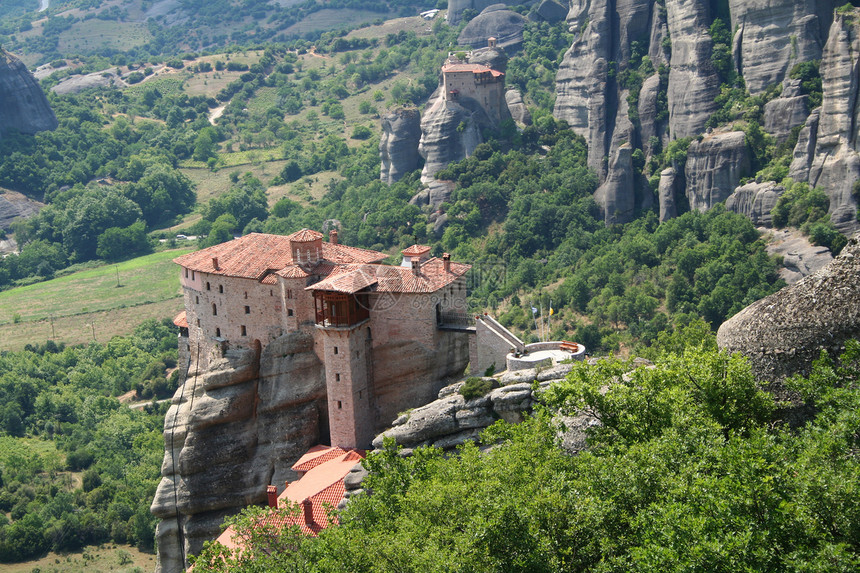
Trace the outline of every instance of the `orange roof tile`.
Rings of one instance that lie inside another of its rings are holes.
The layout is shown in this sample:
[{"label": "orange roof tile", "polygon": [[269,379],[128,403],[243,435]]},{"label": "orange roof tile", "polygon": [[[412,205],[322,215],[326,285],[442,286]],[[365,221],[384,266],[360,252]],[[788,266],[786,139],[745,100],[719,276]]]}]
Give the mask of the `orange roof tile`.
[{"label": "orange roof tile", "polygon": [[[300,234],[305,237],[316,232],[304,230],[289,236],[254,233],[217,245],[178,257],[173,261],[183,267],[199,272],[260,280],[270,273],[280,271],[293,264],[290,243],[290,237]],[[387,258],[386,254],[375,251],[337,244],[323,243],[322,253],[325,260],[336,264],[377,262]],[[217,270],[213,259],[217,259]]]},{"label": "orange roof tile", "polygon": [[177,327],[184,328],[188,328],[189,326],[187,320],[187,315],[186,311],[182,311],[174,318],[173,322]]},{"label": "orange roof tile", "polygon": [[308,450],[303,456],[299,458],[291,468],[293,471],[302,472],[306,472],[320,464],[345,454],[348,450],[335,446],[331,446],[317,445]]},{"label": "orange roof tile", "polygon": [[419,256],[430,251],[432,247],[421,245],[415,244],[405,249],[400,252],[405,256]]},{"label": "orange roof tile", "polygon": [[311,230],[307,229],[302,229],[298,231],[287,236],[290,241],[297,242],[310,242],[322,239],[322,234],[316,231]]},{"label": "orange roof tile", "polygon": [[[328,508],[335,508],[343,498],[345,490],[344,479],[349,472],[365,455],[364,450],[345,450],[339,447],[325,446],[315,446],[299,459],[292,468],[313,461],[318,462],[301,479],[290,484],[278,497],[279,508],[288,502],[300,505],[300,513],[286,517],[274,513],[266,517],[259,525],[264,526],[284,527],[290,525],[298,525],[304,534],[315,535],[329,525]],[[217,542],[231,549],[241,549],[241,539],[235,538],[233,528],[229,527],[217,538]],[[311,517],[309,525],[304,514],[305,509],[302,504],[307,499],[310,503]]]},{"label": "orange roof tile", "polygon": [[471,265],[451,262],[449,271],[444,271],[444,262],[437,258],[431,258],[419,267],[420,275],[415,275],[411,268],[382,265],[361,265],[327,278],[305,289],[314,290],[354,293],[364,288],[373,287],[370,292],[413,293],[433,293],[446,286],[467,273]]}]

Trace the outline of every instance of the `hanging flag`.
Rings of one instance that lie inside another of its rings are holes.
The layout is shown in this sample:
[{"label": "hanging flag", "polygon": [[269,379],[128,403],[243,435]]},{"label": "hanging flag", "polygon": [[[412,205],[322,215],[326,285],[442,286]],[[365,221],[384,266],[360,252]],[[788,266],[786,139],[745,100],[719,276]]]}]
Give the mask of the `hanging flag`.
[{"label": "hanging flag", "polygon": [[550,305],[549,311],[549,315],[552,316],[554,314],[554,310]]},{"label": "hanging flag", "polygon": [[534,307],[531,307],[531,309],[533,313],[533,315],[536,315],[538,313],[538,309]]}]

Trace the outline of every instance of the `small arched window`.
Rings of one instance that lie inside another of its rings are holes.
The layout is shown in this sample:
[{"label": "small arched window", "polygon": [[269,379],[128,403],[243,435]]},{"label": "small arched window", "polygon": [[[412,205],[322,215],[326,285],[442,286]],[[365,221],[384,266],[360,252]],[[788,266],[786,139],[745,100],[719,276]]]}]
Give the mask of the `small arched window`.
[{"label": "small arched window", "polygon": [[212,306],[212,312],[213,316],[217,316],[217,308],[216,303],[213,303]]}]

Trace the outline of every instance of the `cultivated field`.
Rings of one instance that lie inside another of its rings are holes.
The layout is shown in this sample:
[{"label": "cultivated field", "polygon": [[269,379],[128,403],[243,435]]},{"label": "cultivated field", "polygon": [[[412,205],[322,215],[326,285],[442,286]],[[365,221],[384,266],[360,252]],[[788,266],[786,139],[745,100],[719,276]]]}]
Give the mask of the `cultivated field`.
[{"label": "cultivated field", "polygon": [[173,318],[183,307],[178,281],[178,270],[172,259],[189,250],[179,249],[141,257],[120,263],[82,271],[45,282],[0,292],[0,350],[19,350],[29,343],[42,343],[53,337],[58,342],[73,344],[85,343],[94,339],[103,342],[116,335],[130,334],[138,323],[150,318]]},{"label": "cultivated field", "polygon": [[141,573],[155,571],[155,555],[141,552],[135,547],[110,544],[98,547],[89,547],[80,552],[58,554],[53,552],[40,559],[20,563],[0,565],[0,569],[5,573],[31,573],[36,570],[45,573],[108,573]]}]

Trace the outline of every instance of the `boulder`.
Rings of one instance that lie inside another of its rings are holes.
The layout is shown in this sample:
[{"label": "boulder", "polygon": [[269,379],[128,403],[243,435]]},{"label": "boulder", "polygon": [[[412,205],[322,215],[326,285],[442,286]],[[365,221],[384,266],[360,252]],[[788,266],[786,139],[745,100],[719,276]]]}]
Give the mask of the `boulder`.
[{"label": "boulder", "polygon": [[488,38],[493,37],[497,38],[497,45],[507,51],[516,50],[523,44],[523,30],[525,23],[525,18],[519,14],[510,10],[503,4],[494,4],[485,9],[467,24],[458,37],[458,44],[462,46],[469,46],[473,48],[480,48],[486,46]]},{"label": "boulder", "polygon": [[693,141],[688,149],[685,171],[686,183],[686,193],[690,208],[704,211],[725,200],[730,196],[739,183],[741,176],[748,173],[750,169],[749,156],[743,131],[731,131],[706,135],[699,141]]},{"label": "boulder", "polygon": [[0,48],[0,139],[10,131],[32,134],[42,131],[54,130],[58,125],[56,117],[41,87],[23,63],[13,55]]},{"label": "boulder", "polygon": [[504,49],[498,47],[487,47],[489,46],[475,49],[468,54],[468,63],[484,65],[494,70],[502,72],[506,72],[508,57]]},{"label": "boulder", "polygon": [[766,182],[760,183],[752,182],[736,188],[734,192],[726,199],[726,209],[746,216],[756,225],[770,227],[772,223],[771,212],[785,188],[773,182]]},{"label": "boulder", "polygon": [[396,182],[405,174],[419,168],[421,158],[418,149],[421,133],[420,115],[417,109],[411,108],[400,108],[382,116],[383,133],[379,146],[381,161],[380,177],[383,182],[390,184]]},{"label": "boulder", "polygon": [[808,374],[813,360],[824,350],[833,355],[840,353],[846,340],[860,337],[860,268],[860,234],[855,234],[837,257],[821,270],[750,305],[721,325],[716,336],[719,347],[730,352],[739,352],[748,357],[755,376],[762,381],[777,382],[794,374]]}]

